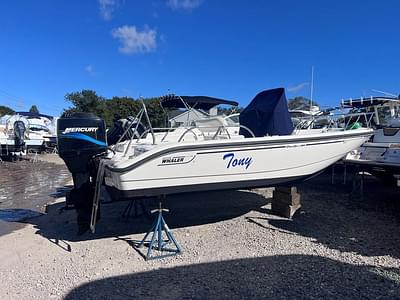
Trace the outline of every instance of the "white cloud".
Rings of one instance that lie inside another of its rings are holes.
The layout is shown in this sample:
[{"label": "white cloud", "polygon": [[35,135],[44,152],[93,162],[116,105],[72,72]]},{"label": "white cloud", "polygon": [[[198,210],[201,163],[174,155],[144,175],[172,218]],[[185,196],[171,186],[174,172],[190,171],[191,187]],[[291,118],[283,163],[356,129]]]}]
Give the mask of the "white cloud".
[{"label": "white cloud", "polygon": [[84,66],[86,67],[84,68],[86,72],[90,75],[94,75],[95,74],[94,67],[91,65],[86,65],[88,66]]},{"label": "white cloud", "polygon": [[287,88],[286,90],[291,93],[295,93],[301,90],[310,84],[309,82],[304,82],[297,85],[293,86]]},{"label": "white cloud", "polygon": [[102,18],[106,21],[108,21],[112,19],[114,10],[118,5],[118,0],[98,0],[100,8],[100,14]]},{"label": "white cloud", "polygon": [[190,11],[200,6],[203,0],[168,0],[167,3],[168,6],[175,10],[185,10]]},{"label": "white cloud", "polygon": [[156,30],[145,27],[143,31],[137,30],[135,26],[128,26],[126,25],[112,30],[112,36],[117,39],[121,42],[121,47],[119,47],[119,52],[126,54],[145,53],[154,51],[157,47],[157,34]]}]

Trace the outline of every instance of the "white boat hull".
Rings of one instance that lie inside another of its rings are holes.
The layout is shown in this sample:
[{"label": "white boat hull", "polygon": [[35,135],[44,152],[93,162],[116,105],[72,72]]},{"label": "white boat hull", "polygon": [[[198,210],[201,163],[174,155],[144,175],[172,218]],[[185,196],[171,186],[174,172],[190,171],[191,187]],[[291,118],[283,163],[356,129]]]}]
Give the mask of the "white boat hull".
[{"label": "white boat hull", "polygon": [[400,128],[387,128],[385,129],[380,129],[375,131],[373,141],[364,143],[360,148],[349,153],[344,160],[345,164],[355,165],[361,170],[366,171],[376,176],[388,181],[394,181],[393,175],[400,175]]},{"label": "white boat hull", "polygon": [[369,138],[372,132],[366,128],[352,131],[316,134],[237,139],[218,141],[205,141],[194,143],[171,143],[157,147],[136,157],[127,158],[119,157],[111,160],[106,168],[105,175],[105,183],[117,197],[148,196],[204,190],[233,189],[277,185],[305,179],[322,170],[342,158],[350,151],[358,147]]}]

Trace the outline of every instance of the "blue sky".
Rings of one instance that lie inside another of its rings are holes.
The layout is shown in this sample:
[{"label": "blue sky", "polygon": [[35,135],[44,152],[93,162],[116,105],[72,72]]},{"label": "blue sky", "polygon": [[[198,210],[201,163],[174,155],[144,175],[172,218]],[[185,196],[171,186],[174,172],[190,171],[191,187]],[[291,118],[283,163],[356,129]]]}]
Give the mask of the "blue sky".
[{"label": "blue sky", "polygon": [[35,103],[41,112],[56,115],[69,105],[64,99],[64,94],[85,89],[92,89],[104,97],[121,96],[143,97],[159,96],[171,92],[178,94],[215,96],[239,101],[244,107],[260,90],[285,86],[288,98],[298,95],[310,96],[311,67],[314,66],[314,100],[325,106],[337,106],[342,98],[373,95],[372,88],[400,94],[400,25],[399,21],[400,1],[340,1],[283,0],[279,1],[256,0],[252,1],[196,0],[99,0],[71,1],[10,0],[0,2],[0,105],[7,105],[17,110],[26,110]]}]

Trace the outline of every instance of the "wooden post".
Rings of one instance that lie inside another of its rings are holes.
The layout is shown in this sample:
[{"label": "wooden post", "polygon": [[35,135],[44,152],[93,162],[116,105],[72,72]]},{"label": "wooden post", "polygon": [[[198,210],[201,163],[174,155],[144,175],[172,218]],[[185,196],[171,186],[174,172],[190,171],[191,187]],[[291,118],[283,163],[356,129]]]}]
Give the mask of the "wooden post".
[{"label": "wooden post", "polygon": [[300,200],[300,195],[297,191],[297,187],[276,187],[273,193],[273,198],[271,206],[273,212],[278,215],[284,217],[288,218],[292,218],[295,212],[301,207]]}]

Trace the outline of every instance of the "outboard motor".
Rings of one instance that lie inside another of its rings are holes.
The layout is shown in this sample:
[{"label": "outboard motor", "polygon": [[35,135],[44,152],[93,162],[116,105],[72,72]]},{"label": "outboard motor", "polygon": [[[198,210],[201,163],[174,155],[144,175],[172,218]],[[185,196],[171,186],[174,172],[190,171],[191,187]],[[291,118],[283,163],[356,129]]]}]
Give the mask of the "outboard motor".
[{"label": "outboard motor", "polygon": [[24,150],[25,142],[25,137],[26,127],[23,121],[17,120],[19,121],[15,121],[13,126],[14,128],[14,150],[15,152],[22,151]]},{"label": "outboard motor", "polygon": [[78,235],[84,232],[89,228],[91,213],[92,202],[97,171],[97,166],[95,158],[105,152],[107,147],[105,124],[103,120],[91,113],[75,113],[57,120],[57,139],[59,156],[63,159],[67,167],[72,174],[74,187],[66,197],[66,203],[67,207],[74,207],[77,211],[77,220],[79,228]]}]

